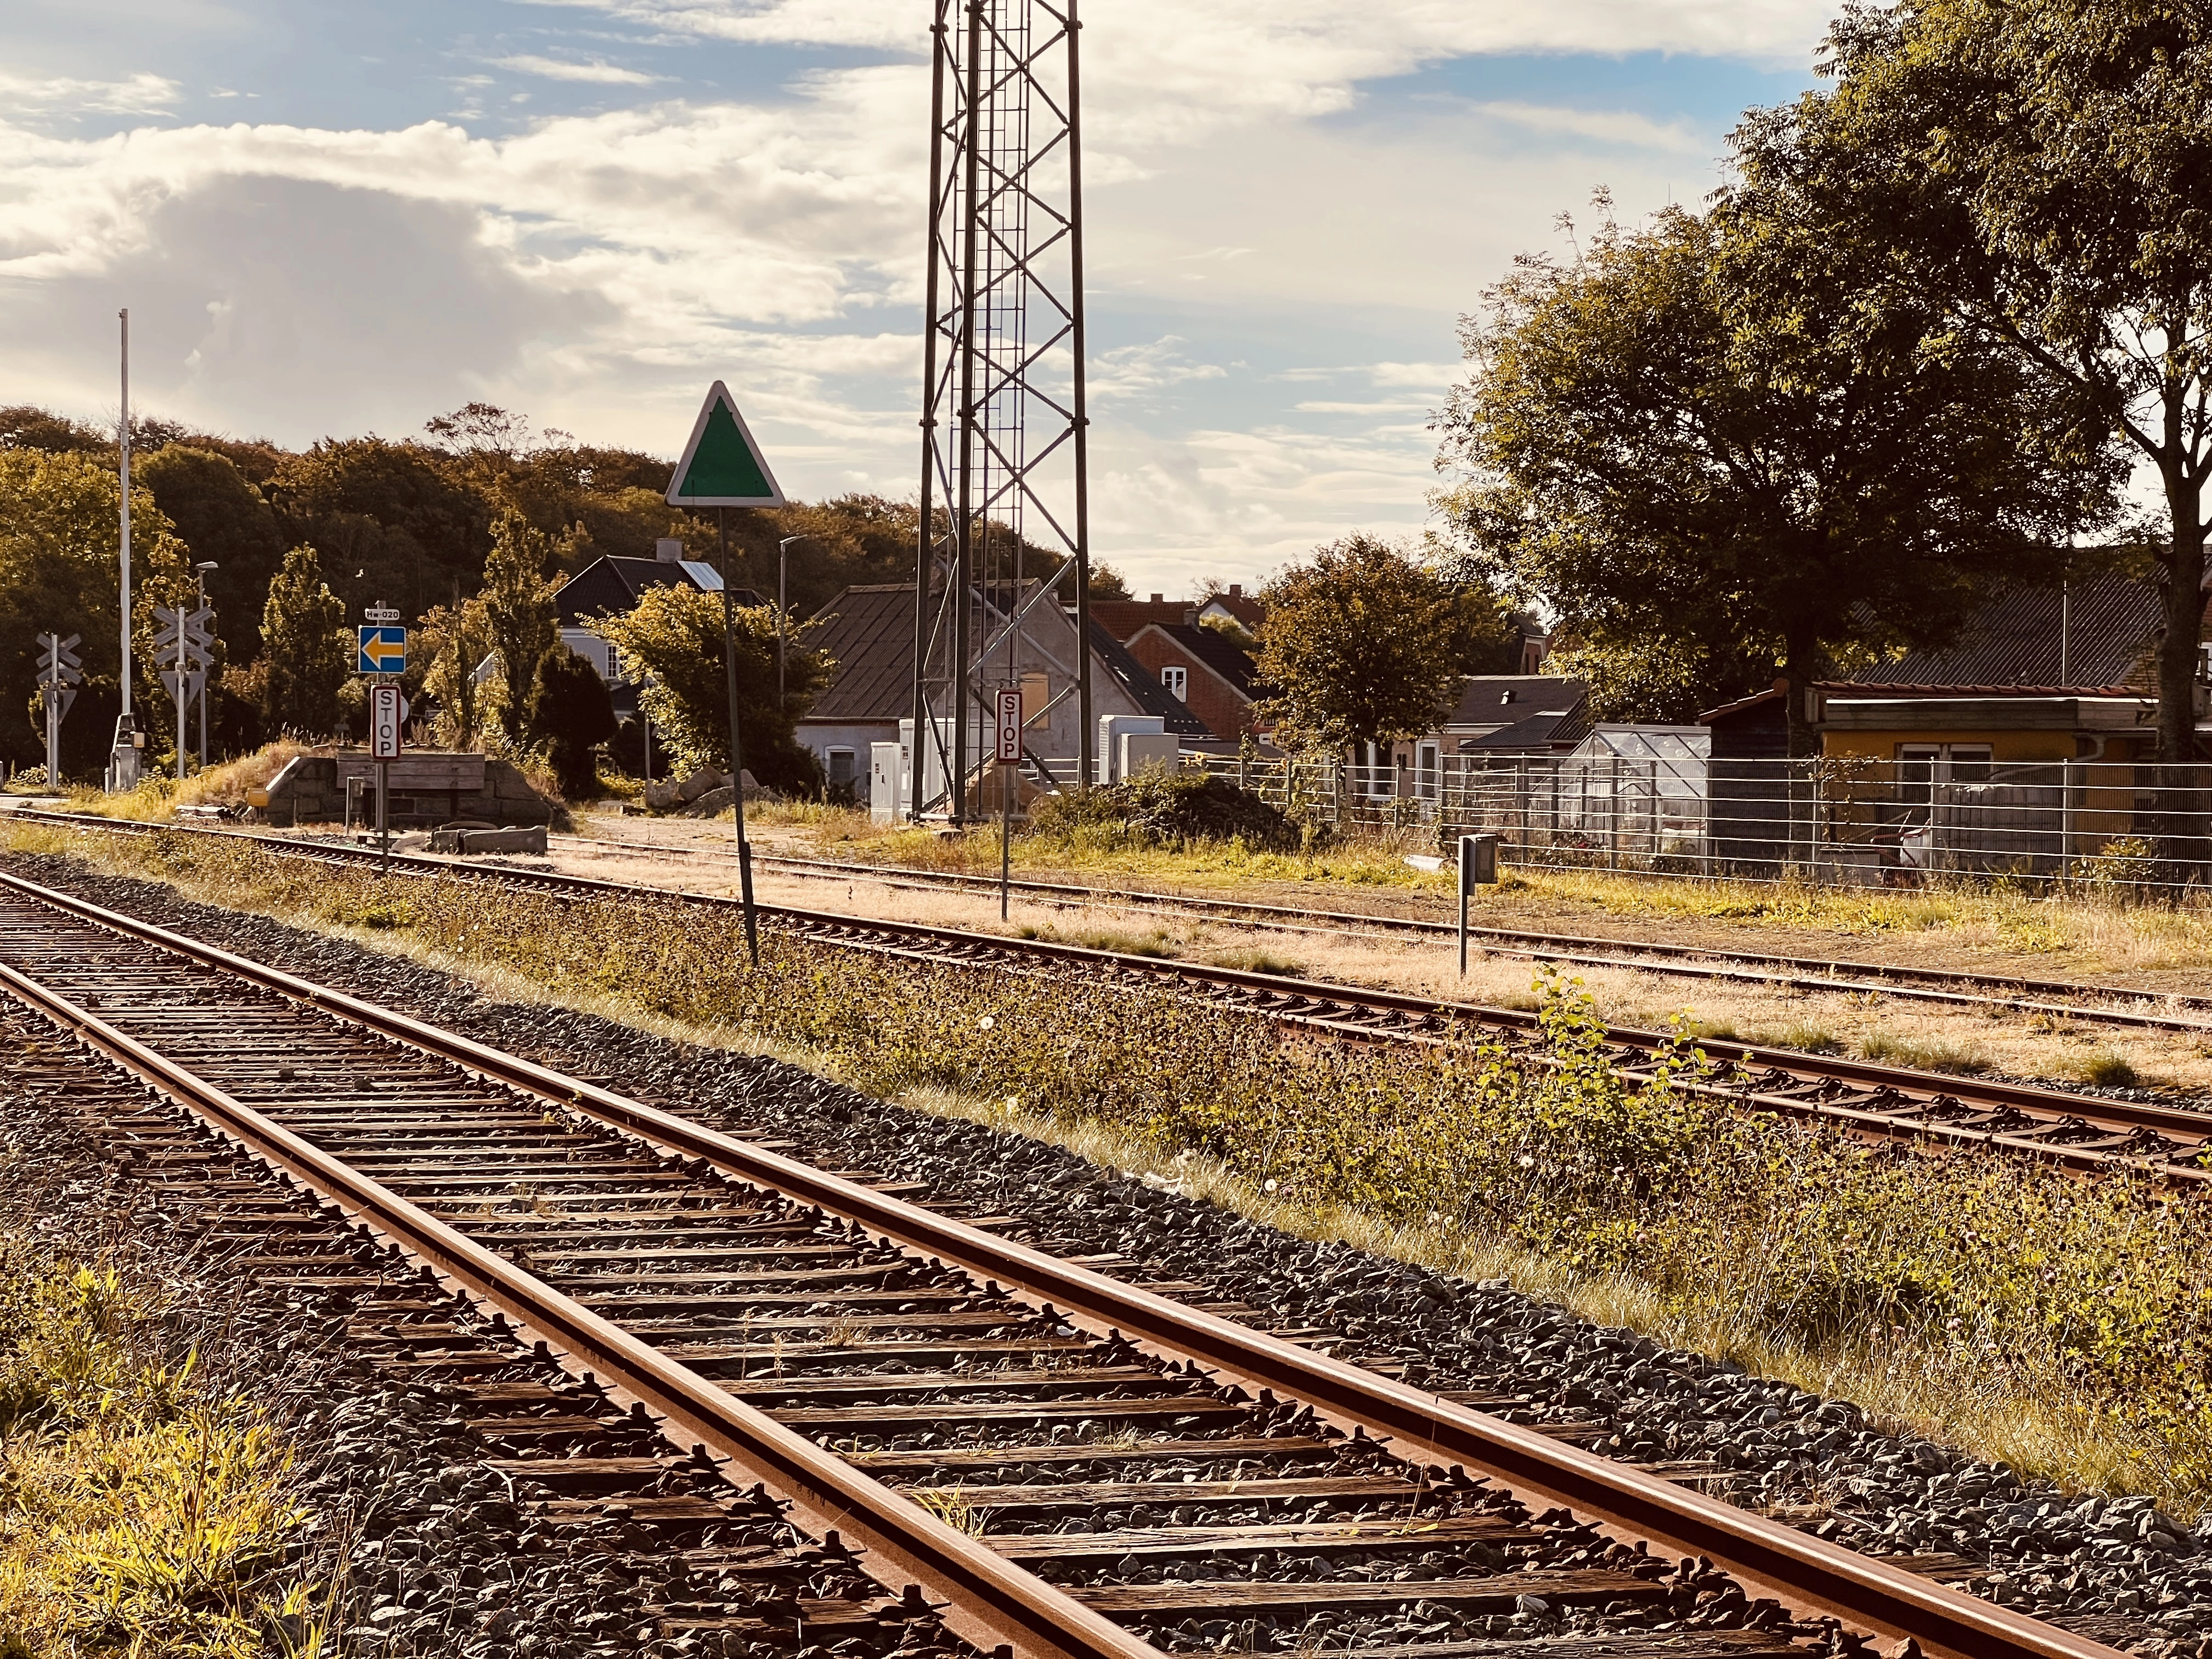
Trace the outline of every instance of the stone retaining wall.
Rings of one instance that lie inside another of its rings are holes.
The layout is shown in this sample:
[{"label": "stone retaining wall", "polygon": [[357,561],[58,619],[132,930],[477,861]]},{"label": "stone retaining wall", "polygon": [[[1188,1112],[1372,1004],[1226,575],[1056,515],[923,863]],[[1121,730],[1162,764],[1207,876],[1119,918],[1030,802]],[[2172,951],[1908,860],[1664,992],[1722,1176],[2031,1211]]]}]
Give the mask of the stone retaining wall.
[{"label": "stone retaining wall", "polygon": [[[433,827],[462,819],[500,826],[551,824],[560,806],[535,791],[515,766],[495,757],[427,751],[404,755],[391,763],[390,824],[393,827]],[[338,822],[345,814],[345,778],[362,775],[361,811],[371,824],[374,819],[374,763],[359,751],[297,756],[270,784],[265,817],[272,824]]]}]

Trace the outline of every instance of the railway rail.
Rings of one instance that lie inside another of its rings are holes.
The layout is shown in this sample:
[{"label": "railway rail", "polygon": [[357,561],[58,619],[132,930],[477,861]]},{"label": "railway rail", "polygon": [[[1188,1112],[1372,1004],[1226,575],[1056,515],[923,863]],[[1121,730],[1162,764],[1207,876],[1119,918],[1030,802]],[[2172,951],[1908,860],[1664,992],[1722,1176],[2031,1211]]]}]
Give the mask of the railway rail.
[{"label": "railway rail", "polygon": [[[1627,968],[1662,975],[1814,993],[1869,994],[1936,1005],[1984,1008],[2126,1028],[2212,1035],[2212,1018],[2187,1018],[2165,1010],[2188,1009],[2212,1017],[2212,997],[2142,991],[2094,983],[1729,951],[1708,947],[1470,926],[1469,939],[1490,954],[1576,967]],[[1108,890],[1025,879],[1011,881],[1011,889],[1036,902],[1218,920],[1289,935],[1399,934],[1455,939],[1455,922],[1365,911],[1328,911],[1137,890]],[[996,878],[755,852],[755,866],[796,877],[836,881],[862,879],[907,890],[996,892]],[[558,843],[587,851],[734,864],[734,854],[712,848],[672,848],[604,837],[561,836]]]},{"label": "railway rail", "polygon": [[[1133,1659],[1165,1651],[1343,1650],[1354,1659],[1462,1659],[1491,1618],[1538,1615],[1614,1653],[1774,1659],[1838,1650],[1843,1632],[1963,1659],[2091,1659],[2112,1649],[1724,1504],[1657,1471],[1606,1461],[1559,1437],[1340,1360],[1188,1297],[1200,1288],[1134,1285],[870,1185],[76,897],[0,872],[0,987],[88,1048],[398,1250],[588,1386],[582,1393],[520,1386],[507,1426],[541,1451],[501,1465],[526,1504],[554,1504],[562,1482],[653,1478],[670,1491],[623,1505],[629,1528],[690,1534],[696,1553],[750,1559],[768,1546],[730,1543],[729,1510],[673,1483],[754,1482],[819,1540],[816,1556],[854,1559],[889,1595],[846,1620],[885,1632],[930,1613],[977,1647],[1044,1659]],[[423,1329],[410,1352],[507,1387],[507,1350]],[[202,1158],[167,1115],[145,1109],[113,1125],[158,1164]],[[586,1456],[616,1406],[683,1452]]]},{"label": "railway rail", "polygon": [[[2181,1186],[2212,1183],[2212,1107],[2089,1095],[2001,1079],[1961,1077],[1705,1038],[1697,1045],[1717,1070],[1709,1079],[1675,1083],[1741,1108],[1825,1123],[1852,1133],[1897,1142],[2023,1153],[2081,1171],[2129,1171]],[[818,943],[890,957],[1026,972],[1072,969],[1139,986],[1170,985],[1297,1029],[1345,1040],[1451,1042],[1480,1034],[1542,1060],[1534,1013],[1176,960],[1134,956],[1053,942],[777,906],[758,907],[768,925]],[[658,901],[726,912],[735,899],[629,884],[503,863],[479,864],[418,854],[392,854],[395,869],[581,898]],[[82,816],[70,821],[84,827],[125,833],[229,837],[287,856],[357,866],[378,861],[375,850],[341,842],[196,827],[153,826]],[[1607,1034],[1620,1064],[1632,1073],[1653,1064],[1672,1040],[1663,1034],[1613,1026]]]}]

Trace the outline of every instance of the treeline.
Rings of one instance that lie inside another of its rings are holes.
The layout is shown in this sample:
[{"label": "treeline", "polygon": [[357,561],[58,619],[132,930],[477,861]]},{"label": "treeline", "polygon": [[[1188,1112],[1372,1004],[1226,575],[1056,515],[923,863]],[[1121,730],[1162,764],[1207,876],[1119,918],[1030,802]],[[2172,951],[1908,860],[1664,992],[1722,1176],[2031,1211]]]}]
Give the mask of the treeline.
[{"label": "treeline", "polygon": [[[1441,504],[1464,534],[1474,571],[1546,606],[1580,648],[1559,665],[1589,675],[1610,717],[1678,720],[1782,676],[1803,683],[1911,648],[1948,645],[1983,598],[2093,559],[2117,565],[2158,594],[2164,620],[2153,643],[2162,756],[2194,761],[2212,439],[2212,255],[2203,199],[2212,170],[2212,9],[2072,0],[1906,0],[1849,8],[1826,39],[1823,86],[1781,107],[1750,111],[1731,137],[1731,176],[1704,204],[1620,224],[1605,198],[1568,259],[1524,257],[1465,329],[1472,373],[1442,418],[1445,463],[1463,475]],[[1796,748],[1814,744],[1796,695],[1788,699]],[[2140,513],[2130,475],[2153,483],[2157,506]]]},{"label": "treeline", "polygon": [[[507,661],[550,638],[550,590],[602,555],[651,558],[660,538],[683,539],[691,557],[719,559],[714,520],[665,504],[672,461],[642,452],[588,445],[492,405],[474,404],[428,421],[419,438],[329,438],[299,452],[145,419],[133,428],[134,587],[140,622],[191,592],[200,562],[222,645],[211,719],[215,747],[238,753],[289,730],[321,737],[350,718],[349,662],[337,643],[368,605],[382,600],[428,628],[421,645],[459,660],[481,646],[501,658],[499,684],[488,696],[420,656],[409,678],[440,703],[449,738],[523,741],[538,656]],[[30,719],[0,718],[0,756],[19,767],[44,758],[34,705],[36,633],[82,634],[88,682],[65,727],[65,767],[75,775],[98,772],[120,700],[116,570],[119,496],[114,434],[40,408],[0,408],[0,706],[27,710]],[[917,517],[913,505],[856,494],[828,501],[728,514],[732,585],[775,597],[779,540],[801,536],[789,559],[789,610],[803,618],[849,584],[911,580]],[[146,654],[151,626],[142,626],[132,695],[165,748],[174,712]]]}]

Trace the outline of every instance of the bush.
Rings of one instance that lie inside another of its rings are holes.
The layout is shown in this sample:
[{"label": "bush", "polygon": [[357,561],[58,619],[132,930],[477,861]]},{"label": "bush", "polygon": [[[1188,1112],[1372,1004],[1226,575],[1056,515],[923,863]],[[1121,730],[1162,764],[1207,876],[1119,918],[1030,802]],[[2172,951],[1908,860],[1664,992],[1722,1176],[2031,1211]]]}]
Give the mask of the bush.
[{"label": "bush", "polygon": [[617,723],[606,687],[597,668],[558,643],[544,653],[536,667],[527,711],[527,727],[533,739],[548,744],[550,763],[563,798],[575,800],[597,791],[595,748],[615,736]]},{"label": "bush", "polygon": [[1062,842],[1103,836],[1141,846],[1179,848],[1198,842],[1238,842],[1255,851],[1297,851],[1305,840],[1299,824],[1265,800],[1220,778],[1199,772],[1151,769],[1118,783],[1047,798],[1031,811],[1030,834]]}]

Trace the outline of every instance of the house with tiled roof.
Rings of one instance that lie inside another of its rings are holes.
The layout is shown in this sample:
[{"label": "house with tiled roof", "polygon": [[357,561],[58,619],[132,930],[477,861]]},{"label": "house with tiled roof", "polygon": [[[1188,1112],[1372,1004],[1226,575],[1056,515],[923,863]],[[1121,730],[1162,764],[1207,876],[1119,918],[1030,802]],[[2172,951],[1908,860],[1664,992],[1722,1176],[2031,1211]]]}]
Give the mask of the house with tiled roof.
[{"label": "house with tiled roof", "polygon": [[[857,787],[868,775],[872,746],[902,742],[902,721],[911,730],[914,702],[915,588],[911,583],[850,586],[820,609],[807,641],[834,661],[833,678],[797,727],[798,739],[816,754],[832,784]],[[1077,699],[1070,690],[1076,638],[1074,619],[1059,606],[1041,604],[1026,611],[1011,674],[1023,687],[1030,721],[1024,745],[1054,785],[1073,783],[1080,744]],[[1104,629],[1094,623],[1090,640],[1092,716],[1159,720],[1159,729],[1184,741],[1210,738],[1209,728]],[[978,590],[971,620],[971,638],[989,638],[1012,607]]]},{"label": "house with tiled roof", "polygon": [[1128,653],[1205,723],[1212,737],[1231,744],[1261,732],[1254,705],[1263,694],[1251,652],[1216,629],[1191,623],[1152,622],[1138,629],[1125,643]]}]

